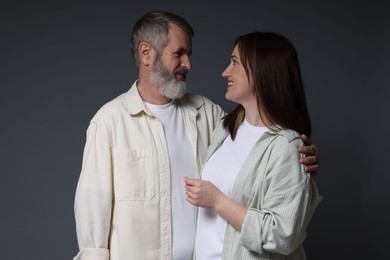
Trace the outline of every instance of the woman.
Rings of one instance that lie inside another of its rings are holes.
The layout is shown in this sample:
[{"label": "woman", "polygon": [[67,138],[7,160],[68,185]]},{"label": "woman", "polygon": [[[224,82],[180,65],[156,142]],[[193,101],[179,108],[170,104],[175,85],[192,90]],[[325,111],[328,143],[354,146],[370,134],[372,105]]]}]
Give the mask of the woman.
[{"label": "woman", "polygon": [[311,127],[297,54],[293,45],[284,36],[267,32],[254,32],[237,38],[230,63],[222,74],[227,81],[226,98],[238,104],[237,108],[226,116],[214,132],[212,144],[202,170],[202,180],[185,178],[187,200],[194,205],[199,206],[195,254],[197,260],[210,259],[306,259],[303,247],[307,225],[321,197],[311,176],[304,172],[303,166],[299,164],[299,156],[298,147],[302,145],[301,134],[311,136]]}]

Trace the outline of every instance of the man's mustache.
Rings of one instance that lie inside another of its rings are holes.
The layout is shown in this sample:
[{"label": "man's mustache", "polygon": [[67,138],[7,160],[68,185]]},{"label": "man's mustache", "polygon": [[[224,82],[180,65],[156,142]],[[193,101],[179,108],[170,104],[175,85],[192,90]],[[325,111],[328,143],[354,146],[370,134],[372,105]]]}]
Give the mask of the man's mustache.
[{"label": "man's mustache", "polygon": [[174,75],[178,74],[182,74],[184,77],[185,79],[186,77],[186,76],[188,72],[188,71],[187,69],[183,67],[181,67],[177,68],[174,72]]}]

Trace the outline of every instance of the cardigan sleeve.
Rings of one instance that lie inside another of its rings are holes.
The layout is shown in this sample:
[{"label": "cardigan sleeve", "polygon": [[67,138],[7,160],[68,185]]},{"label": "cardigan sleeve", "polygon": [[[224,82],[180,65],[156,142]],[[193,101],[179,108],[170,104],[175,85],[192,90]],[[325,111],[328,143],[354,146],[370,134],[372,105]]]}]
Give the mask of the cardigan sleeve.
[{"label": "cardigan sleeve", "polygon": [[272,148],[271,156],[268,162],[267,171],[262,190],[257,192],[262,192],[262,198],[257,206],[248,209],[246,216],[244,220],[240,236],[240,241],[242,245],[249,250],[261,253],[265,250],[271,252],[287,255],[291,254],[304,240],[306,236],[306,227],[319,201],[319,195],[314,183],[309,174],[305,173],[299,162],[300,155],[298,149],[301,143],[300,139],[289,141],[285,138],[281,138],[282,142],[278,141]]},{"label": "cardigan sleeve", "polygon": [[109,260],[108,240],[110,228],[112,201],[112,174],[110,141],[108,135],[107,129],[100,115],[96,115],[91,122],[87,131],[87,138],[83,157],[82,168],[76,191],[75,200],[75,210],[76,230],[79,248],[79,253],[75,256],[74,260]]}]

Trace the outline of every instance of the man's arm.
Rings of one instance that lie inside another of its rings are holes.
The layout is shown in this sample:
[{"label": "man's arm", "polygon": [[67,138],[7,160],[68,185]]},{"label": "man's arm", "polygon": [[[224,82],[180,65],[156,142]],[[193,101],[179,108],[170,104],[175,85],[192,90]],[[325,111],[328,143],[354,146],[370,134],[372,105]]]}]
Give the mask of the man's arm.
[{"label": "man's arm", "polygon": [[320,159],[320,155],[319,151],[317,147],[312,141],[310,137],[305,135],[301,135],[301,138],[304,143],[305,146],[303,146],[299,147],[299,152],[305,155],[305,156],[300,159],[300,163],[304,165],[305,166],[304,168],[306,172],[311,174],[312,175],[318,174],[317,173],[319,169]]},{"label": "man's arm", "polygon": [[108,240],[110,229],[112,202],[111,154],[109,140],[104,124],[95,121],[90,124],[87,133],[87,139],[84,151],[82,169],[76,190],[75,201],[75,210],[76,230],[79,248],[79,251],[74,260],[109,260]]}]

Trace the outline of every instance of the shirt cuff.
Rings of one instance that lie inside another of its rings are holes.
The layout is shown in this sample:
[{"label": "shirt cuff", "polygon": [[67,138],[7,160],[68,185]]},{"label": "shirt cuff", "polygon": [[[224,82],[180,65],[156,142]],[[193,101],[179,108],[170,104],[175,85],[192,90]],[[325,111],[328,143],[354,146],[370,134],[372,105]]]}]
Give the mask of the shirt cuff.
[{"label": "shirt cuff", "polygon": [[74,260],[109,260],[109,250],[101,248],[91,248],[89,249],[85,249],[80,251],[73,259]]},{"label": "shirt cuff", "polygon": [[243,223],[240,235],[240,241],[242,246],[251,251],[254,251],[261,254],[263,252],[262,237],[262,229],[261,231],[262,224],[262,220],[263,214],[257,211],[252,209],[248,209],[248,210]]}]

